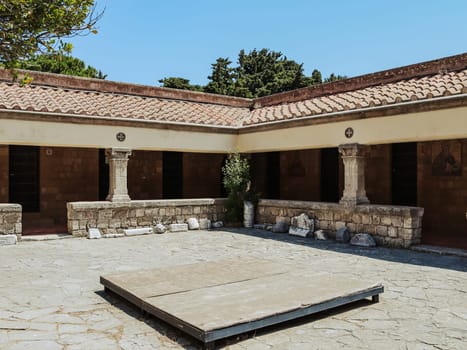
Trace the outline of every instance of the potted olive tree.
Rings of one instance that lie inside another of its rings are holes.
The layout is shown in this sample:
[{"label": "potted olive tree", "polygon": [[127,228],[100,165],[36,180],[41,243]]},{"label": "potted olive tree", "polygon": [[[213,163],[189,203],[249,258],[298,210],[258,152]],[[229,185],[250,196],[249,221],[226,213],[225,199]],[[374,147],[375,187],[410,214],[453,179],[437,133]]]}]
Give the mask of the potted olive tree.
[{"label": "potted olive tree", "polygon": [[[240,153],[230,154],[222,170],[224,176],[223,181],[224,186],[228,192],[228,196],[226,204],[226,210],[227,220],[230,225],[240,225],[243,220],[245,227],[252,227],[254,218],[254,207],[257,203],[258,197],[250,188],[250,167],[247,159],[241,157]],[[247,215],[243,216],[246,211]]]}]

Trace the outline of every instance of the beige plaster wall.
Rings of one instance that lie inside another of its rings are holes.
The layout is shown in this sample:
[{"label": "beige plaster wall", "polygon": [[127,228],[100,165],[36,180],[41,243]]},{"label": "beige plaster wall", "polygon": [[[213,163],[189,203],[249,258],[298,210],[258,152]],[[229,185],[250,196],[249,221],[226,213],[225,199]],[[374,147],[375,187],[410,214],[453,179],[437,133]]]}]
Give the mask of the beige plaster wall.
[{"label": "beige plaster wall", "polygon": [[[341,144],[351,143],[372,144],[383,144],[401,142],[450,139],[467,137],[467,107],[461,107],[442,110],[374,118],[288,128],[284,127],[283,129],[240,134],[238,138],[237,148],[242,152],[259,152],[313,148],[335,147]],[[350,139],[345,137],[345,129],[352,126],[355,135]]]},{"label": "beige plaster wall", "polygon": [[[0,144],[36,145],[41,146],[76,147],[97,148],[105,148],[120,147],[143,150],[158,150],[194,152],[227,153],[235,149],[236,139],[236,134],[227,134],[193,131],[184,131],[139,127],[129,127],[98,125],[90,125],[56,122],[46,122],[11,119],[1,119]],[[120,142],[115,138],[118,132],[126,133],[126,138],[124,142]]]}]

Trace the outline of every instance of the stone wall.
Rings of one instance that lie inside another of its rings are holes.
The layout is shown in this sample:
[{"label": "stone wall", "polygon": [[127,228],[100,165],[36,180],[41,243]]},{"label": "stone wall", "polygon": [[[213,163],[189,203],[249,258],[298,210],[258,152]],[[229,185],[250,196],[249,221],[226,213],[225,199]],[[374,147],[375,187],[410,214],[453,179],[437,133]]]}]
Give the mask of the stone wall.
[{"label": "stone wall", "polygon": [[162,159],[162,152],[158,151],[148,151],[134,150],[129,158],[128,167],[128,193],[131,199],[136,200],[162,199],[163,190],[162,189],[163,184],[162,181],[163,166]]},{"label": "stone wall", "polygon": [[392,198],[391,188],[392,178],[391,180],[392,172],[391,147],[390,143],[387,145],[373,145],[369,147],[368,153],[365,164],[365,187],[368,199],[373,203],[386,204],[391,204]]},{"label": "stone wall", "polygon": [[225,156],[224,154],[189,153],[183,153],[183,198],[216,198],[221,197],[221,170]]},{"label": "stone wall", "polygon": [[0,235],[16,234],[20,239],[22,231],[22,209],[21,205],[17,204],[0,204]]},{"label": "stone wall", "polygon": [[9,202],[9,146],[5,145],[0,145],[0,203],[5,201],[5,203]]},{"label": "stone wall", "polygon": [[298,200],[317,201],[321,199],[320,182],[321,179],[320,150],[301,150],[295,151],[280,152],[280,165],[281,169],[280,173],[281,181],[280,198],[288,200]]},{"label": "stone wall", "polygon": [[40,152],[40,222],[32,222],[31,225],[41,226],[41,223],[66,226],[66,203],[70,201],[90,201],[98,199],[98,149],[71,148],[51,147],[41,147]]},{"label": "stone wall", "polygon": [[86,236],[88,227],[96,227],[100,229],[102,233],[121,233],[123,229],[134,228],[151,227],[158,223],[168,224],[185,222],[189,217],[203,218],[207,218],[211,220],[223,220],[225,211],[224,206],[224,199],[179,199],[175,200],[154,200],[122,202],[110,202],[106,201],[96,202],[73,202],[67,203],[68,217],[68,232],[75,236]]},{"label": "stone wall", "polygon": [[257,223],[275,223],[276,217],[281,216],[289,219],[304,212],[316,220],[316,228],[333,233],[340,228],[346,226],[351,233],[370,233],[379,245],[395,247],[406,247],[420,243],[422,223],[423,208],[380,205],[359,205],[355,207],[347,207],[334,203],[274,200],[260,200],[257,212]]},{"label": "stone wall", "polygon": [[[451,140],[433,142],[424,142],[418,143],[418,170],[417,174],[418,188],[418,205],[425,208],[425,213],[423,223],[424,230],[432,236],[429,244],[443,242],[445,236],[451,236],[452,243],[456,245],[467,240],[467,223],[465,215],[467,204],[467,139]],[[442,151],[443,146],[448,148],[444,168],[439,171],[435,169],[435,163]]]}]

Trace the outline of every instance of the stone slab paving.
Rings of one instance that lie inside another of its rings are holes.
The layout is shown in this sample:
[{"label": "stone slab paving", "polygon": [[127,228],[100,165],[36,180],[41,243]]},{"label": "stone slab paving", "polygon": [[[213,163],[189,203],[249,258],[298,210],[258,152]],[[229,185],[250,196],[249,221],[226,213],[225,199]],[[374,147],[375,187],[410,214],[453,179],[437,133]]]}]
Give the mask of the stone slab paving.
[{"label": "stone slab paving", "polygon": [[116,297],[103,293],[99,280],[99,275],[125,271],[165,267],[203,261],[229,259],[266,258],[282,264],[305,266],[314,271],[330,271],[337,275],[383,282],[385,289],[378,304],[360,303],[354,307],[347,307],[243,336],[228,339],[219,343],[219,347],[228,349],[467,349],[467,258],[436,255],[405,250],[382,248],[361,248],[325,241],[318,241],[255,230],[239,230],[195,231],[112,239],[89,240],[82,238],[20,243],[15,246],[0,247],[0,350],[39,349],[49,350],[62,349],[198,349],[200,344],[162,322],[141,313],[135,307]]}]

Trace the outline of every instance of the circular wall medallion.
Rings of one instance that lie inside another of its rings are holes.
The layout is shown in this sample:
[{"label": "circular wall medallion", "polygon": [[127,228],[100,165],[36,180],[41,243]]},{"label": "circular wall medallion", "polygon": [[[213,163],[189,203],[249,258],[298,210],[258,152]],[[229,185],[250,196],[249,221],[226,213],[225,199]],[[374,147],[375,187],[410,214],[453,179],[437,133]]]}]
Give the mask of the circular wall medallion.
[{"label": "circular wall medallion", "polygon": [[353,128],[349,127],[345,130],[345,135],[347,138],[351,138],[354,134],[354,132]]},{"label": "circular wall medallion", "polygon": [[123,142],[126,138],[126,137],[125,133],[121,132],[120,132],[118,133],[117,133],[116,137],[118,141]]}]

